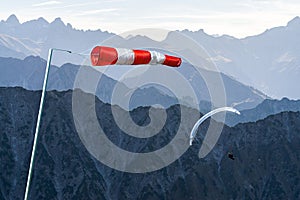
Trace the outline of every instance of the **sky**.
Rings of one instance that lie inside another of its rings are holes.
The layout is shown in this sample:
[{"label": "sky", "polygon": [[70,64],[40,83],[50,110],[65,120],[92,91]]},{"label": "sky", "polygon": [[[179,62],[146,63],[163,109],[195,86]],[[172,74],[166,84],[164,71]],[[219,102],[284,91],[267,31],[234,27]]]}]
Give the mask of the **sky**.
[{"label": "sky", "polygon": [[75,29],[91,30],[95,30],[99,29],[119,34],[130,30],[146,28],[161,28],[169,30],[179,30],[188,29],[192,31],[196,31],[202,29],[207,33],[211,35],[221,35],[225,34],[240,38],[259,34],[270,28],[285,25],[296,16],[300,16],[300,0],[195,0],[151,0],[147,1],[135,0],[41,0],[9,0],[2,0],[0,8],[0,19],[5,20],[12,14],[16,15],[21,23],[23,22],[42,17],[51,23],[58,16],[66,23],[70,23]]}]

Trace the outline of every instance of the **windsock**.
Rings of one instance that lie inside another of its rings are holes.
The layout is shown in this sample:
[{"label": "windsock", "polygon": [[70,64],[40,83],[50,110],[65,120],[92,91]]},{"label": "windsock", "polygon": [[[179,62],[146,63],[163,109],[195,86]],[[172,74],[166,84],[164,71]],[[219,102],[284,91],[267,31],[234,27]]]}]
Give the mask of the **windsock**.
[{"label": "windsock", "polygon": [[90,56],[92,65],[94,66],[115,65],[113,64],[122,65],[135,65],[150,64],[154,65],[156,64],[160,64],[172,67],[179,67],[181,63],[181,58],[163,54],[156,51],[139,50],[135,50],[120,48],[115,48],[103,46],[95,46],[91,52]]}]

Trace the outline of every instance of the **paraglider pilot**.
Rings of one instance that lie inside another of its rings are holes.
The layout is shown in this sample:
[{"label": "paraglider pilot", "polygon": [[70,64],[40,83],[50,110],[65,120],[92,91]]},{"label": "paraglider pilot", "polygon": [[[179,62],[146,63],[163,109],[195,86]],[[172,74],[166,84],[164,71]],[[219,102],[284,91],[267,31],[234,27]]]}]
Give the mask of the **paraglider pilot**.
[{"label": "paraglider pilot", "polygon": [[228,158],[229,158],[233,160],[235,160],[234,156],[232,152],[229,152],[228,154]]}]

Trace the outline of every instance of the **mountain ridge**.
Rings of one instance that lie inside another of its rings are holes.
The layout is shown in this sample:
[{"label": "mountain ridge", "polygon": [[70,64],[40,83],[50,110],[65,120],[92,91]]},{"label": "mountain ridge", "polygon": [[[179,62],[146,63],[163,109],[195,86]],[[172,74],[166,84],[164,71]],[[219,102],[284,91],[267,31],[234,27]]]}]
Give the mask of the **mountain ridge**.
[{"label": "mountain ridge", "polygon": [[226,118],[225,123],[230,126],[234,126],[240,123],[256,122],[260,120],[264,119],[269,116],[278,114],[282,112],[300,112],[300,100],[291,100],[287,98],[284,98],[280,100],[272,99],[266,99],[261,103],[254,108],[250,109],[246,109],[241,111],[241,115],[238,116],[228,113]]},{"label": "mountain ridge", "polygon": [[[23,60],[12,58],[0,58],[0,69],[2,72],[0,75],[0,85],[5,87],[18,86],[31,90],[40,90],[42,87],[43,79],[46,65],[46,61],[40,57],[30,56]],[[100,88],[97,88],[96,95],[104,102],[111,102],[112,93],[117,83],[117,81],[98,71],[90,67],[76,65],[70,64],[65,64],[60,67],[55,66],[51,66],[49,74],[48,86],[48,90],[53,90],[64,91],[70,89],[74,89],[75,80],[80,70],[88,76],[93,74],[98,76],[102,75],[101,79],[98,84]],[[224,84],[224,88],[226,95],[226,101],[228,105],[232,105],[240,109],[252,108],[259,104],[267,97],[258,91],[248,86],[246,86],[225,75],[221,74],[221,77]],[[178,101],[171,96],[172,98],[157,87],[155,90],[149,89],[136,88],[137,90],[132,97],[131,105],[131,109],[139,106],[147,105],[142,102],[151,102],[154,104],[161,104],[168,107]],[[187,64],[183,64],[182,69],[178,69],[179,73],[183,74],[184,78],[189,81],[199,101],[199,104],[204,101],[208,102],[212,101],[208,90],[204,80],[199,76],[194,76],[195,71],[193,67]],[[207,74],[212,77],[214,72],[203,71],[203,74]],[[211,108],[203,107],[198,108],[203,111],[211,110]],[[122,87],[126,88],[127,86],[121,83]],[[126,90],[130,91],[130,87]],[[211,103],[210,106],[214,106]]]},{"label": "mountain ridge", "polygon": [[[52,198],[67,199],[163,199],[241,199],[245,198],[260,199],[272,199],[281,198],[298,199],[300,186],[297,176],[299,177],[299,166],[299,136],[300,112],[283,112],[252,123],[240,124],[232,128],[225,126],[217,144],[209,155],[203,159],[198,159],[198,152],[209,122],[202,125],[197,135],[197,141],[181,158],[170,165],[158,171],[142,174],[135,174],[122,172],[109,168],[98,161],[85,149],[75,129],[72,112],[72,91],[62,92],[47,92],[37,149],[37,154],[29,197],[33,199],[48,199]],[[0,152],[0,184],[0,196],[4,199],[23,199],[29,161],[29,157],[38,107],[36,103],[39,99],[40,92],[27,91],[21,88],[0,88],[0,114],[1,122],[0,141],[1,145]],[[104,111],[111,109],[110,105],[96,101],[97,112],[102,111],[98,116],[101,123],[104,119],[106,131],[114,135],[114,141],[119,141],[118,145],[126,145],[126,137],[115,126],[110,114]],[[163,135],[154,142],[130,141],[135,144],[127,147],[138,151],[145,148],[149,145],[156,147],[160,145],[160,141],[166,141],[172,138],[172,133],[175,128],[173,123],[166,125]],[[147,109],[139,108],[130,114],[135,118],[147,118]],[[168,110],[174,115],[180,115],[178,107],[174,106]],[[233,151],[236,159],[233,161],[227,158],[227,151]],[[191,116],[196,112],[190,109]],[[175,120],[173,115],[171,121]]]},{"label": "mountain ridge", "polygon": [[[46,59],[48,55],[48,49],[51,48],[72,49],[72,51],[78,52],[82,52],[91,49],[95,45],[112,36],[115,36],[115,34],[104,31],[104,32],[99,29],[94,31],[88,30],[82,30],[74,29],[71,24],[68,23],[66,24],[58,17],[50,23],[41,17],[35,20],[31,20],[23,23],[17,23],[18,19],[15,15],[11,15],[6,21],[2,20],[0,23],[0,32],[2,35],[6,35],[6,37],[12,37],[20,41],[26,40],[30,40],[34,42],[38,49],[38,51],[30,51],[24,54],[26,56],[17,56],[13,53],[6,57],[16,57],[22,59],[30,55],[40,56]],[[57,55],[55,60],[53,60],[54,64],[62,65],[64,60],[62,55]],[[82,63],[82,58],[71,58],[72,63]],[[11,49],[18,53],[24,53],[18,49],[19,47]],[[80,41],[80,45],[74,45],[74,41]],[[29,43],[29,49],[33,49]],[[0,46],[4,45],[0,41]],[[1,55],[5,52],[0,51]],[[35,30],[34,32],[31,30]]]},{"label": "mountain ridge", "polygon": [[[280,99],[284,97],[291,99],[300,99],[300,92],[297,87],[299,81],[298,77],[300,73],[300,58],[298,54],[300,50],[300,40],[298,36],[300,28],[300,17],[295,17],[285,26],[277,27],[267,30],[260,34],[240,39],[225,35],[217,37],[211,36],[205,33],[202,28],[194,32],[186,30],[176,32],[186,35],[195,41],[207,51],[209,55],[209,59],[213,62],[221,72],[234,78],[243,84],[248,85],[264,93],[272,98]],[[17,18],[12,16],[6,21],[1,20],[0,25],[0,56],[24,58],[29,55],[39,55],[45,59],[47,59],[48,49],[53,47],[65,49],[69,49],[75,52],[86,52],[107,39],[113,37],[113,46],[128,45],[138,47],[145,46],[156,47],[158,42],[139,35],[125,39],[112,33],[104,32],[100,30],[94,31],[82,31],[75,29],[69,24],[66,25],[60,18],[56,18],[52,23],[46,22],[41,18],[20,24],[17,23]],[[53,63],[57,65],[62,65],[66,60],[66,55],[62,53],[56,55]],[[84,57],[68,57],[68,62],[75,63],[83,63]],[[164,40],[173,43],[178,43],[177,39],[171,37],[172,30]],[[10,38],[10,44],[3,42],[6,38]],[[33,33],[33,28],[38,30]],[[73,41],[81,41],[78,43]]]}]

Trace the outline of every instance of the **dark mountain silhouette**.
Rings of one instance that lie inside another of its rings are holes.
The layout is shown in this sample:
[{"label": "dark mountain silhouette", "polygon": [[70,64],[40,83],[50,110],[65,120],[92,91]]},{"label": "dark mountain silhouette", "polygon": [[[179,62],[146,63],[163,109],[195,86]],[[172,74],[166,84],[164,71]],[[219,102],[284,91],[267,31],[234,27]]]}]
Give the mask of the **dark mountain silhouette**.
[{"label": "dark mountain silhouette", "polygon": [[[200,128],[195,144],[177,161],[165,168],[154,172],[142,174],[133,174],[116,171],[102,164],[90,155],[81,142],[75,129],[72,112],[72,91],[59,92],[58,91],[47,92],[37,151],[30,195],[30,199],[300,199],[299,170],[300,112],[283,112],[252,123],[239,124],[232,128],[225,126],[218,143],[205,159],[198,159],[198,153],[208,122],[204,123]],[[1,199],[23,199],[30,154],[40,95],[39,91],[28,91],[21,88],[0,88],[0,195]],[[113,141],[122,141],[118,144],[124,147],[137,152],[153,148],[158,148],[172,138],[176,122],[180,117],[180,111],[177,104],[167,109],[168,117],[172,117],[171,123],[167,123],[161,134],[150,140],[128,140],[129,138],[118,130],[110,112],[111,106],[96,99],[96,107],[99,121],[105,121],[104,128],[113,135]],[[147,107],[139,107],[131,112],[132,119],[140,119],[139,124],[147,123]],[[234,161],[226,157],[229,150],[236,156]],[[198,111],[184,107],[184,109],[188,109],[191,117]],[[185,124],[189,119],[184,119]]]}]

